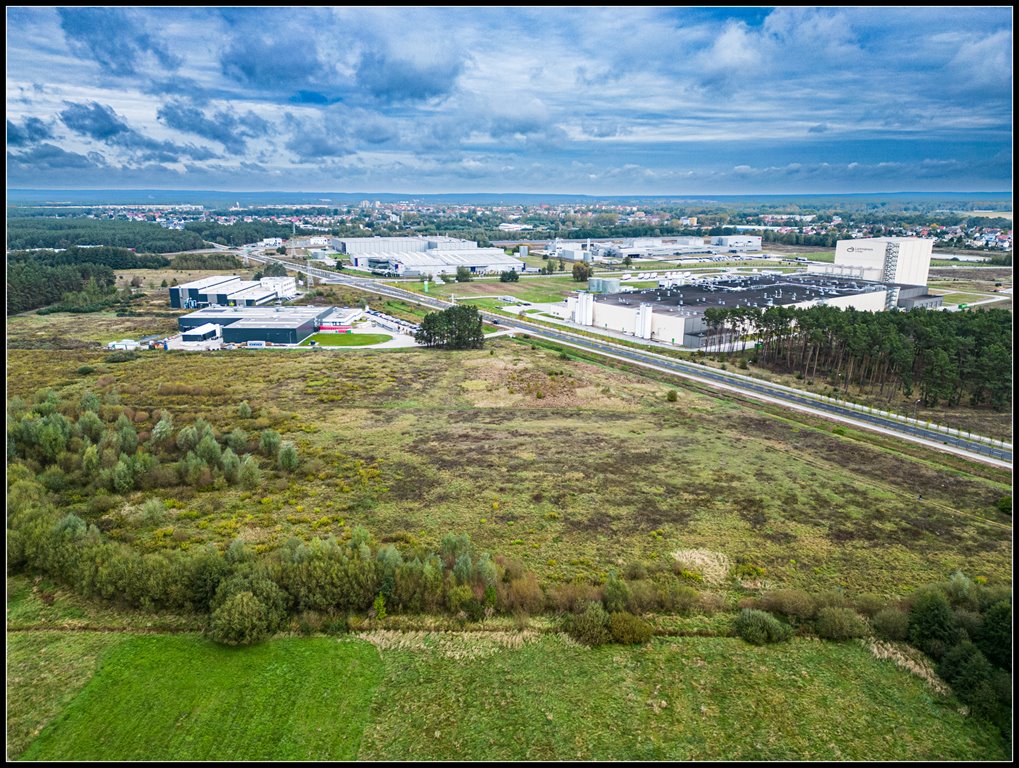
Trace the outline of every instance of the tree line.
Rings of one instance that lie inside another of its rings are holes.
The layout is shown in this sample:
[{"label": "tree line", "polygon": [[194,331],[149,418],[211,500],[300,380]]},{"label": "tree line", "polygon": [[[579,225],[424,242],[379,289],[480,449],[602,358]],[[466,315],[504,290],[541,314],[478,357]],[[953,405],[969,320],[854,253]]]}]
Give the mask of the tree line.
[{"label": "tree line", "polygon": [[709,308],[705,313],[709,344],[734,347],[744,337],[756,338],[761,346],[756,352],[756,363],[814,380],[821,375],[846,392],[851,384],[878,389],[878,396],[892,398],[898,391],[911,398],[915,390],[926,408],[945,403],[954,407],[966,396],[972,406],[988,404],[997,409],[1007,408],[1011,400],[1012,320],[1010,311],[999,309],[969,312],[949,312],[921,309],[904,312],[869,312],[821,305],[807,308],[780,307],[764,308]]},{"label": "tree line", "polygon": [[133,221],[80,218],[8,218],[8,249],[65,248],[82,245],[95,245],[114,246],[149,253],[162,253],[198,249],[205,247],[203,239],[193,232],[169,229],[154,223]]},{"label": "tree line", "polygon": [[113,270],[107,266],[88,263],[74,265],[46,266],[34,261],[16,261],[7,265],[7,314],[11,315],[56,303],[68,295],[84,291],[90,285],[97,289],[113,288],[115,277]]},{"label": "tree line", "polygon": [[48,266],[73,265],[87,263],[107,266],[113,269],[157,269],[169,266],[171,262],[164,255],[137,253],[127,248],[108,246],[84,247],[72,246],[60,251],[44,249],[27,251],[21,250],[8,252],[8,262],[21,262],[32,261]]},{"label": "tree line", "polygon": [[[230,225],[211,221],[198,221],[185,224],[186,232],[205,241],[232,246],[237,246],[254,243],[267,238],[279,238],[286,239],[292,236],[293,229],[291,225],[271,222],[238,222]],[[298,235],[322,234],[311,230],[306,230],[298,227],[296,231]]]}]

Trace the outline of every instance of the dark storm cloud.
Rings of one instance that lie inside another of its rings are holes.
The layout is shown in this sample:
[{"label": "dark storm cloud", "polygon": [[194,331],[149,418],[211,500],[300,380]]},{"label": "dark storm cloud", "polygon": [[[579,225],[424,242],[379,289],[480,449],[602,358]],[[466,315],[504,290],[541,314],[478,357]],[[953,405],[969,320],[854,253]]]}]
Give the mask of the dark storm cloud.
[{"label": "dark storm cloud", "polygon": [[77,56],[94,60],[103,70],[116,75],[134,75],[148,56],[153,56],[165,69],[176,69],[183,61],[170,52],[167,47],[135,21],[124,10],[116,8],[58,8],[60,23],[71,51]]}]

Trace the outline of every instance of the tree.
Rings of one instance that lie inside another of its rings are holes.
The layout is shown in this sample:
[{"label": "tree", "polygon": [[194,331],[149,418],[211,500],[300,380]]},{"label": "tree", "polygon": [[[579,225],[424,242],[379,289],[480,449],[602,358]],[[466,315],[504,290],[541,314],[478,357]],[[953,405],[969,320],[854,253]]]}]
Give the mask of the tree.
[{"label": "tree", "polygon": [[462,266],[458,266],[456,272],[456,282],[469,282],[473,279],[469,268]]},{"label": "tree", "polygon": [[276,253],[281,255],[285,255],[287,252],[286,248],[284,246],[280,246],[276,248]]},{"label": "tree", "polygon": [[264,603],[248,591],[234,594],[212,613],[210,631],[212,638],[218,642],[228,645],[249,645],[262,641],[268,634],[268,611]]},{"label": "tree", "polygon": [[508,270],[500,273],[500,282],[519,282],[519,273],[515,270]]},{"label": "tree", "polygon": [[935,659],[940,659],[948,649],[955,645],[959,638],[956,618],[946,597],[939,592],[929,591],[920,595],[914,602],[909,614],[909,638],[911,643]]},{"label": "tree", "polygon": [[624,266],[628,267],[632,266],[633,261],[632,256],[628,255],[623,258],[622,263]]},{"label": "tree", "polygon": [[579,282],[584,282],[589,279],[593,271],[590,266],[585,263],[575,263],[572,269],[573,280]]},{"label": "tree", "polygon": [[262,277],[283,277],[287,276],[287,270],[285,266],[278,262],[268,262],[262,272]]},{"label": "tree", "polygon": [[415,335],[415,339],[419,344],[449,349],[475,349],[483,347],[484,337],[482,329],[482,319],[476,307],[469,305],[458,305],[440,312],[431,313],[425,317]]}]

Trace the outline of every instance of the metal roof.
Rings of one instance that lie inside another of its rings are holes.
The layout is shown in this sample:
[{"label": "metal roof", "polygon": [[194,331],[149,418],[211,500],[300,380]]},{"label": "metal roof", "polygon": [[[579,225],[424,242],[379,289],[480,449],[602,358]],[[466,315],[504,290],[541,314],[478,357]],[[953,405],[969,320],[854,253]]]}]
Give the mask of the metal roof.
[{"label": "metal roof", "polygon": [[239,276],[235,275],[219,275],[217,276],[211,276],[175,286],[172,288],[185,289],[197,289],[210,288],[228,282],[240,280]]}]

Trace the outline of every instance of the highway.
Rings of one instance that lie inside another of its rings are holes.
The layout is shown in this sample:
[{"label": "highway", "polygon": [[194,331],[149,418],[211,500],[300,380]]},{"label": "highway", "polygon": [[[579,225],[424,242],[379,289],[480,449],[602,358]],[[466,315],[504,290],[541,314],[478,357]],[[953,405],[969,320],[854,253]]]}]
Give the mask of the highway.
[{"label": "highway", "polygon": [[[973,437],[936,425],[928,426],[922,422],[819,396],[735,373],[719,370],[530,322],[481,311],[487,321],[539,337],[615,359],[683,377],[704,384],[864,428],[889,434],[938,449],[1012,469],[1012,446],[1005,442]],[[448,302],[391,286],[367,278],[346,276],[341,273],[301,265],[275,258],[292,270],[307,274],[328,283],[341,284],[442,310],[453,305]]]}]

